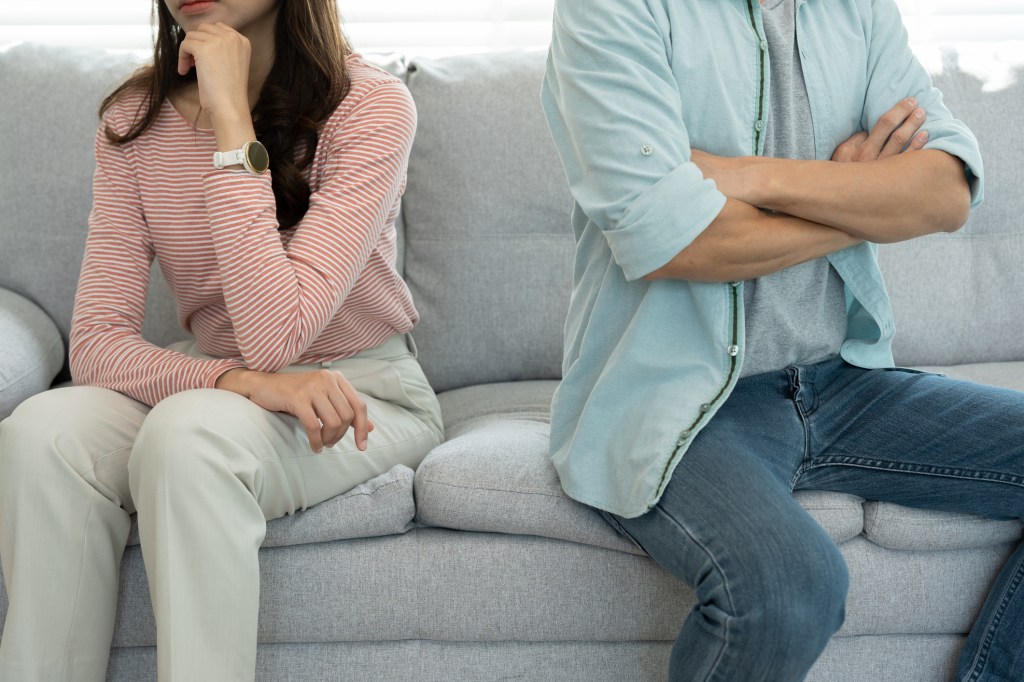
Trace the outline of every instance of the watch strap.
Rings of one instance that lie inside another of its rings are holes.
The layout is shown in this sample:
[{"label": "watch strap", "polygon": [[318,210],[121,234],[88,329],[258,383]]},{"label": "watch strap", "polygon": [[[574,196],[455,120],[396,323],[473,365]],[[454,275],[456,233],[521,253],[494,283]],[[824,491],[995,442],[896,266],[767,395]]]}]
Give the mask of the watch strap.
[{"label": "watch strap", "polygon": [[228,166],[239,165],[246,167],[245,160],[245,148],[224,152],[215,152],[213,155],[213,164],[216,169],[222,169]]}]

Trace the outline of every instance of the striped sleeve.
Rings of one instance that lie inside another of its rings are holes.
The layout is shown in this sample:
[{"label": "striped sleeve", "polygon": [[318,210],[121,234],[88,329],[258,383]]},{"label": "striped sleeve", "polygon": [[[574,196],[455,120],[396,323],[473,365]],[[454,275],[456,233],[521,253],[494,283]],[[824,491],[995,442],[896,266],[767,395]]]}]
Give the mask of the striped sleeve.
[{"label": "striped sleeve", "polygon": [[330,119],[318,144],[327,146],[323,177],[287,249],[282,244],[276,219],[275,201],[269,177],[229,171],[210,171],[203,180],[212,238],[226,305],[241,355],[252,370],[275,371],[298,359],[334,317],[359,277],[388,222],[389,215],[404,190],[407,163],[416,125],[416,109],[405,85],[396,80],[368,80],[351,90],[342,106],[341,125]]},{"label": "striped sleeve", "polygon": [[89,217],[89,230],[75,302],[70,339],[70,369],[75,384],[108,387],[151,406],[171,394],[194,388],[213,387],[218,376],[226,370],[245,365],[235,360],[200,360],[147,343],[141,335],[149,277],[154,251],[144,216],[135,172],[123,148],[107,143],[103,122],[97,134],[95,146],[96,166],[93,183],[93,207]]}]

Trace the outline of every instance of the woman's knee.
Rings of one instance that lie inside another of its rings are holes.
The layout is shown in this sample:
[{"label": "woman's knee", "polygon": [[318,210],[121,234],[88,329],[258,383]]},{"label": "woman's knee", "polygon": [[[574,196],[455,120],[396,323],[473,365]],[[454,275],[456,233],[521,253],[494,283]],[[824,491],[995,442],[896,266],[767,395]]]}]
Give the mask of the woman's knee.
[{"label": "woman's knee", "polygon": [[67,387],[43,392],[24,401],[0,426],[0,476],[10,477],[63,462],[81,474],[93,468],[97,458],[121,448],[130,447],[148,407],[111,390],[95,387]]},{"label": "woman's knee", "polygon": [[212,389],[196,389],[175,394],[158,403],[145,419],[134,445],[129,462],[130,483],[134,492],[143,479],[158,480],[170,485],[180,484],[187,487],[203,469],[223,464],[226,446],[252,431],[251,402],[234,393]]}]

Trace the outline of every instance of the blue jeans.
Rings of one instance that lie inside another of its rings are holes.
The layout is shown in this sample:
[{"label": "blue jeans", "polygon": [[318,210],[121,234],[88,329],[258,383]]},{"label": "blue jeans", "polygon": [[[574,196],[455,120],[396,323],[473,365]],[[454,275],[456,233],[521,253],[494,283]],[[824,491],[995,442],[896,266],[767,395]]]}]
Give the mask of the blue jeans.
[{"label": "blue jeans", "polygon": [[[793,490],[832,490],[913,507],[978,514],[995,518],[1024,517],[1024,393],[901,369],[864,370],[837,359],[746,377],[684,455],[659,503],[648,513],[632,520],[604,513],[610,523],[636,541],[659,565],[695,588],[699,602],[682,626],[671,655],[669,677],[674,682],[801,681],[843,621],[848,579],[845,563],[835,543],[792,497]],[[957,682],[1024,681],[1024,548],[1022,544],[1001,571],[962,652],[958,665]]]}]

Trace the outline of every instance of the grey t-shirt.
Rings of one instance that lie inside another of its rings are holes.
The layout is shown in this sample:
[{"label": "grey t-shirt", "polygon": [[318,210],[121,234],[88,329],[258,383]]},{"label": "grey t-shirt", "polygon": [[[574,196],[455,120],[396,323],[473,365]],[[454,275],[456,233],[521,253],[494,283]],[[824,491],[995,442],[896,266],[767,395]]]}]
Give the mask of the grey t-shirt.
[{"label": "grey t-shirt", "polygon": [[[824,257],[744,283],[746,349],[740,377],[781,369],[790,365],[816,362],[837,355],[846,333],[845,299],[841,277]],[[810,108],[798,50],[795,17],[795,0],[766,0],[762,7],[763,21],[771,67],[770,96],[764,155],[777,158],[814,159],[816,155]]]}]

